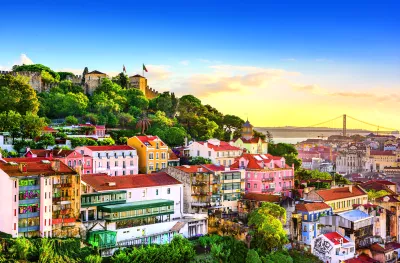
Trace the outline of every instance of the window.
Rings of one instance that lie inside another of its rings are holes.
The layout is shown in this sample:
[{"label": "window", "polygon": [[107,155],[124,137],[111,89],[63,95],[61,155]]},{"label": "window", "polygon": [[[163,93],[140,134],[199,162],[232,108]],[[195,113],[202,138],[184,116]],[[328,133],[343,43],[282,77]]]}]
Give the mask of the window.
[{"label": "window", "polygon": [[241,167],[244,167],[244,161],[241,161]]},{"label": "window", "polygon": [[153,153],[149,153],[149,159],[152,160],[154,159],[154,154]]},{"label": "window", "polygon": [[304,214],[303,216],[303,220],[307,220],[308,218],[307,214]]},{"label": "window", "polygon": [[142,193],[142,197],[146,197],[146,190],[143,190]]},{"label": "window", "polygon": [[154,166],[152,165],[153,164],[149,165],[149,171],[153,171],[154,170]]},{"label": "window", "polygon": [[249,190],[251,186],[250,183],[247,183],[247,187]]},{"label": "window", "polygon": [[128,195],[129,197],[130,199],[132,197],[132,193],[130,191]]},{"label": "window", "polygon": [[70,168],[72,164],[71,161],[68,161],[68,165]]},{"label": "window", "polygon": [[124,169],[123,171],[123,175],[127,174],[126,173]]},{"label": "window", "polygon": [[197,156],[200,156],[200,151],[198,149],[197,153]]},{"label": "window", "polygon": [[162,163],[162,168],[166,168],[166,163]]},{"label": "window", "polygon": [[254,188],[257,189],[257,184],[254,184]]},{"label": "window", "polygon": [[156,159],[159,159],[159,153],[157,151],[156,155]]},{"label": "window", "polygon": [[87,166],[90,166],[90,161],[87,161]]},{"label": "window", "polygon": [[130,166],[131,166],[135,165],[133,164],[133,160],[130,161]]},{"label": "window", "polygon": [[211,151],[208,151],[208,156],[211,157]]},{"label": "window", "polygon": [[14,209],[14,216],[16,216],[16,209]]},{"label": "window", "polygon": [[45,192],[45,199],[47,199],[47,192]]},{"label": "window", "polygon": [[118,167],[118,161],[115,161],[115,167]]},{"label": "window", "polygon": [[160,194],[159,193],[159,190],[157,188],[156,190],[156,195]]},{"label": "window", "polygon": [[167,194],[170,194],[170,188],[167,188]]},{"label": "window", "polygon": [[16,230],[16,223],[14,223],[14,230]]},{"label": "window", "polygon": [[115,174],[116,177],[118,174],[116,170],[114,174]]},{"label": "window", "polygon": [[223,165],[226,166],[226,160],[223,160]]},{"label": "window", "polygon": [[133,170],[130,170],[130,175],[133,175]]},{"label": "window", "polygon": [[156,145],[156,149],[159,149],[159,143],[157,141]]},{"label": "window", "polygon": [[156,163],[156,169],[158,172],[159,168],[159,163]]}]

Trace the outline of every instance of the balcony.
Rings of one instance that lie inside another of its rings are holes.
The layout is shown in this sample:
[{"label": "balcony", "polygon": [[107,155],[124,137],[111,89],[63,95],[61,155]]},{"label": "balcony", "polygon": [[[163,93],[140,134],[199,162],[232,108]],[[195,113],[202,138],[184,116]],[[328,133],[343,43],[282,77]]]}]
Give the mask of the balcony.
[{"label": "balcony", "polygon": [[61,188],[68,188],[72,186],[72,184],[70,183],[61,183]]},{"label": "balcony", "polygon": [[19,214],[18,217],[20,219],[35,217],[39,217],[40,216],[40,212],[30,212],[32,213]]},{"label": "balcony", "polygon": [[191,206],[194,207],[209,207],[212,205],[208,202],[191,202]]},{"label": "balcony", "polygon": [[40,226],[38,225],[36,226],[22,227],[18,227],[18,232],[21,233],[27,232],[38,231],[40,230]]},{"label": "balcony", "polygon": [[266,189],[262,189],[262,193],[270,193],[275,191],[275,188],[270,188]]},{"label": "balcony", "polygon": [[19,204],[35,204],[40,202],[40,199],[38,198],[31,198],[33,199],[29,199],[19,200]]},{"label": "balcony", "polygon": [[84,207],[107,205],[121,204],[126,203],[127,194],[125,190],[121,191],[114,191],[98,193],[84,194],[82,194],[81,199],[81,206]]},{"label": "balcony", "polygon": [[293,180],[294,178],[294,176],[283,176],[283,180]]},{"label": "balcony", "polygon": [[272,177],[268,177],[266,178],[262,178],[262,180],[260,181],[265,182],[270,182],[274,181],[274,178]]},{"label": "balcony", "polygon": [[34,190],[38,190],[40,189],[40,185],[30,185],[26,186],[20,186],[19,189],[21,191]]}]

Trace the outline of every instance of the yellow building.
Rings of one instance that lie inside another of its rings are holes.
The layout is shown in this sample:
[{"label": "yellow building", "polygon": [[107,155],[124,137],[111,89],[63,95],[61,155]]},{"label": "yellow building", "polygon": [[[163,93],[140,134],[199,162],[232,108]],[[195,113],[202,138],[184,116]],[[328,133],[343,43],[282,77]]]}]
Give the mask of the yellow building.
[{"label": "yellow building", "polygon": [[374,171],[383,172],[385,167],[394,167],[399,166],[399,162],[398,161],[400,157],[400,154],[397,153],[397,154],[393,151],[385,151],[369,150],[368,149],[367,154],[369,153],[369,157],[372,158],[372,170]]},{"label": "yellow building", "polygon": [[345,187],[339,187],[323,190],[313,190],[306,194],[304,194],[304,200],[310,202],[324,202],[332,207],[334,213],[337,213],[350,210],[353,210],[353,205],[358,204],[363,205],[368,203],[368,197],[367,193],[364,189],[359,186],[355,185],[350,185]]},{"label": "yellow building", "polygon": [[139,159],[139,172],[147,174],[154,172],[167,167],[168,165],[168,146],[157,136],[146,135],[144,136],[135,136],[128,139],[128,145],[136,149]]},{"label": "yellow building", "polygon": [[144,94],[146,93],[147,81],[148,80],[144,77],[138,74],[135,75],[130,77],[129,78],[129,79],[131,87],[141,90],[143,93]]}]

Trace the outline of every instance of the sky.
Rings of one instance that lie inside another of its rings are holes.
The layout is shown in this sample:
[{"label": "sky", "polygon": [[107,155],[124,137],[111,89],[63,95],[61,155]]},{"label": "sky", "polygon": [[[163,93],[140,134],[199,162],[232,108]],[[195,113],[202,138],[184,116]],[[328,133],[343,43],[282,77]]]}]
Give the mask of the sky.
[{"label": "sky", "polygon": [[400,1],[347,0],[301,1],[222,1],[6,1],[0,5],[0,70],[8,70],[15,64],[41,63],[58,71],[70,71],[80,75],[86,65],[91,70],[99,70],[112,76],[118,74],[125,64],[128,75],[142,72],[142,62],[146,65],[149,72],[145,74],[151,87],[159,91],[171,91],[179,95],[192,94],[226,114],[235,114],[257,126],[307,126],[347,114],[352,117],[383,126],[400,129],[400,14]]}]

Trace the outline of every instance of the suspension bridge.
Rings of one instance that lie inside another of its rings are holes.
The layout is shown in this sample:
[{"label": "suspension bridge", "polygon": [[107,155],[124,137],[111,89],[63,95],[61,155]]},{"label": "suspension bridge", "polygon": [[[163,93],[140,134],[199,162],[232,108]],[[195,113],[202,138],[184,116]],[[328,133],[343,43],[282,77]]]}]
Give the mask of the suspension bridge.
[{"label": "suspension bridge", "polygon": [[256,129],[262,132],[270,131],[274,137],[292,137],[325,138],[332,135],[336,135],[349,136],[357,134],[364,135],[371,133],[382,135],[392,134],[397,136],[399,133],[397,128],[392,128],[377,124],[372,123],[344,114],[334,118],[311,125],[304,127],[258,127]]}]

